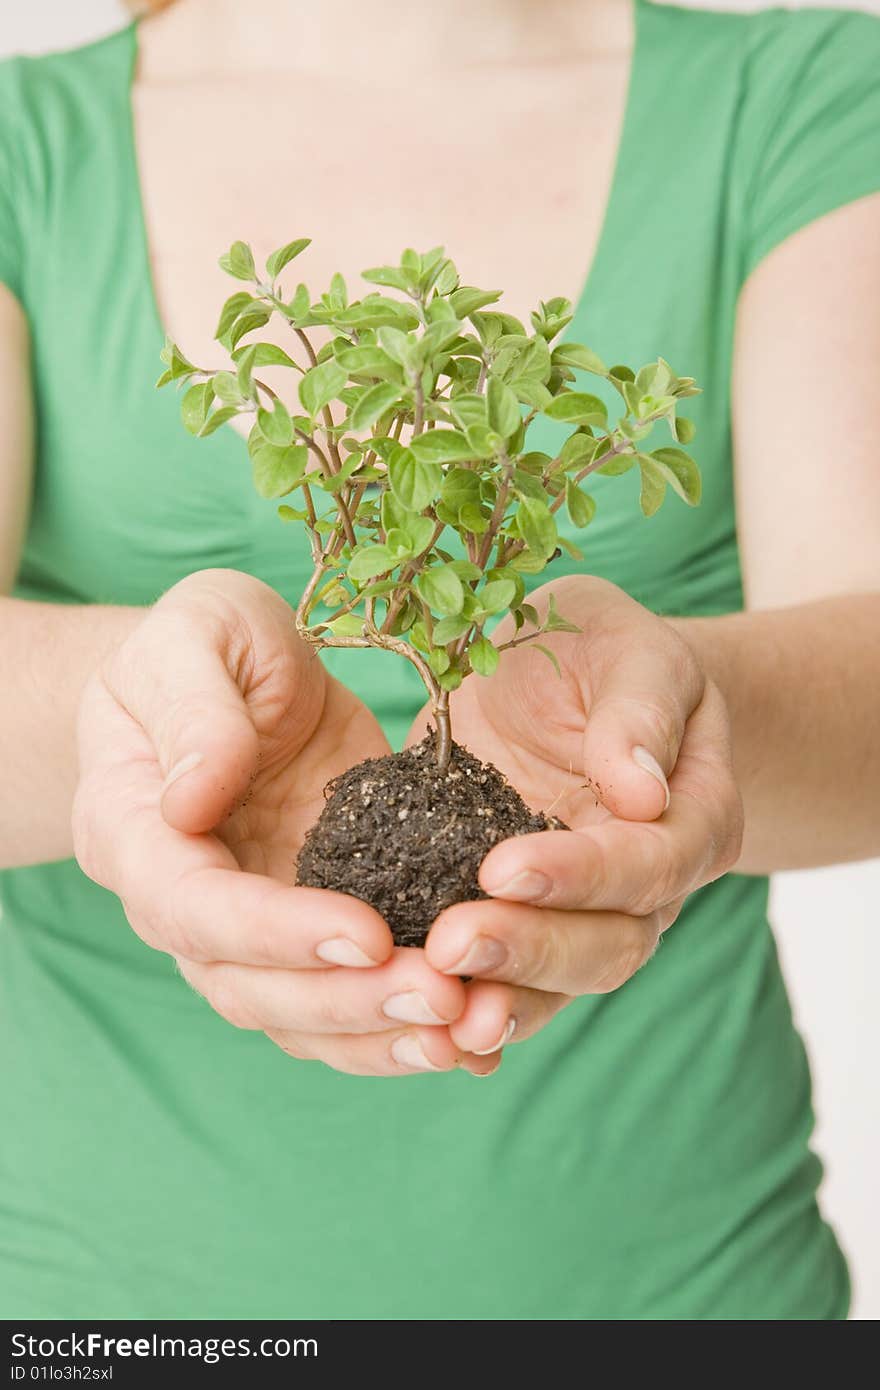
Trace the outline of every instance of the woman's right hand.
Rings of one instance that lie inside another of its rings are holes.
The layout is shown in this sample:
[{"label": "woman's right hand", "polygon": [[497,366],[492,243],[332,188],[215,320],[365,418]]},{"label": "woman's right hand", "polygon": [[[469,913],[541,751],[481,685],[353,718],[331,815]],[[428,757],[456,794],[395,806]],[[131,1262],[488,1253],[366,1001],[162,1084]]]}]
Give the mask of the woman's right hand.
[{"label": "woman's right hand", "polygon": [[389,1076],[461,1066],[479,1075],[496,1069],[498,1056],[481,1058],[456,1050],[445,1025],[460,1017],[466,1000],[461,982],[431,969],[422,950],[394,947],[388,926],[372,908],[350,896],[294,885],[296,858],[305,834],[321,812],[325,783],[355,763],[390,751],[376,720],[357,698],[331,676],[296,632],[291,609],[275,591],[241,572],[216,570],[196,573],[170,589],[91,680],[83,695],[79,719],[80,776],[73,817],[76,856],[87,875],[119,895],[133,929],[147,944],[174,957],[184,977],[230,1024],[263,1031],[294,1058],[321,1060],[341,1072]]}]

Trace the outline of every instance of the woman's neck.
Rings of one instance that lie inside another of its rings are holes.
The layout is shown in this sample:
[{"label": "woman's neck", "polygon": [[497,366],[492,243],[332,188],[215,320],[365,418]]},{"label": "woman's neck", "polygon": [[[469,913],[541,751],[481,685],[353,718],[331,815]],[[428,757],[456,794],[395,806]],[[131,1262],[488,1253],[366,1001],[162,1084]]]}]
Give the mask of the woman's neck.
[{"label": "woman's neck", "polygon": [[368,74],[374,62],[376,81],[400,83],[402,102],[410,93],[414,111],[418,103],[420,65],[428,64],[436,78],[438,66],[448,65],[450,71],[471,67],[543,65],[576,62],[587,56],[615,51],[629,39],[630,0],[480,0],[358,0],[209,0],[178,0],[177,4],[147,22],[149,75],[159,80],[194,72],[224,73],[278,70]]}]

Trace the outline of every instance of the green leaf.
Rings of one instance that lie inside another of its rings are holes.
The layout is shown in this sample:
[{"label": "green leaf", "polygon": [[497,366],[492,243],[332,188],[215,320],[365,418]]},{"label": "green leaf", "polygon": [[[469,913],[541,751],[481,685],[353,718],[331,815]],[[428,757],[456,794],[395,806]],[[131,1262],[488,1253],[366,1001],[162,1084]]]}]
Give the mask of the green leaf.
[{"label": "green leaf", "polygon": [[347,381],[347,373],[337,362],[331,359],[311,368],[301,379],[299,385],[299,397],[304,409],[311,418],[315,418],[327,404],[337,398]]},{"label": "green leaf", "polygon": [[421,594],[432,610],[447,616],[455,616],[461,612],[464,602],[464,588],[458,575],[447,564],[424,571],[417,581],[417,586]]},{"label": "green leaf", "polygon": [[348,613],[331,620],[322,625],[338,636],[363,636],[364,620],[353,613]]},{"label": "green leaf", "polygon": [[452,468],[446,475],[443,481],[442,496],[444,503],[455,511],[467,503],[478,504],[480,499],[480,487],[478,475],[470,470],[458,468]]},{"label": "green leaf", "polygon": [[405,332],[418,327],[419,321],[417,314],[411,309],[395,300],[377,294],[367,296],[361,301],[336,314],[335,321],[338,325],[358,329],[373,328],[392,324]]},{"label": "green leaf", "polygon": [[242,405],[243,397],[237,376],[230,372],[222,371],[215,374],[213,381],[215,393],[218,399],[226,405]]},{"label": "green leaf", "polygon": [[390,570],[397,562],[388,547],[380,544],[360,548],[355,552],[348,565],[348,576],[358,584]]},{"label": "green leaf", "polygon": [[385,488],[382,493],[380,505],[380,512],[383,529],[387,532],[395,527],[405,528],[408,522],[414,515],[400,502],[389,488]]},{"label": "green leaf", "polygon": [[546,494],[546,489],[541,479],[526,471],[516,467],[513,472],[513,482],[517,493],[544,501]]},{"label": "green leaf", "polygon": [[308,287],[301,283],[297,287],[293,297],[286,307],[285,311],[289,318],[295,321],[305,318],[308,314],[310,309],[310,298]]},{"label": "green leaf", "polygon": [[445,673],[450,667],[450,658],[448,653],[442,645],[433,648],[428,656],[428,663],[432,671],[439,676]]},{"label": "green leaf", "polygon": [[590,434],[576,432],[568,437],[558,456],[560,466],[565,469],[575,466],[582,467],[596,455],[599,442]]},{"label": "green leaf", "polygon": [[504,439],[502,435],[482,424],[475,423],[468,426],[466,432],[467,441],[471,448],[471,458],[490,459],[499,454],[504,445]]},{"label": "green leaf", "polygon": [[231,419],[239,413],[235,406],[225,406],[210,415],[199,431],[198,437],[203,438],[212,434]]},{"label": "green leaf", "polygon": [[520,499],[516,515],[520,532],[529,550],[547,559],[556,547],[557,541],[557,526],[546,502],[527,496]]},{"label": "green leaf", "polygon": [[395,325],[387,325],[380,327],[378,335],[382,347],[394,362],[409,370],[417,369],[419,365],[419,346],[415,338],[409,336],[407,332]]},{"label": "green leaf", "polygon": [[543,624],[543,630],[547,632],[560,631],[575,633],[579,633],[582,629],[561,616],[556,607],[555,597],[551,591],[549,596],[548,611]]},{"label": "green leaf", "polygon": [[490,375],[486,392],[489,426],[506,439],[517,430],[522,418],[517,397],[513,390],[498,378]]},{"label": "green leaf", "polygon": [[552,351],[551,360],[554,366],[568,366],[605,377],[608,370],[597,354],[587,347],[574,343],[561,343]]},{"label": "green leaf", "polygon": [[501,297],[501,292],[485,291],[470,286],[461,286],[451,293],[448,300],[459,319],[467,318],[480,309],[490,304],[498,301]]},{"label": "green leaf", "polygon": [[450,691],[454,691],[462,685],[463,675],[459,668],[455,667],[449,670],[438,677],[438,682],[442,689]]},{"label": "green leaf", "polygon": [[165,345],[160,353],[160,359],[167,367],[171,380],[178,380],[192,374],[197,368],[185,356],[180,349],[170,338],[166,337]]},{"label": "green leaf", "polygon": [[358,431],[370,426],[400,398],[401,388],[398,384],[381,382],[366,391],[361,397],[349,415],[347,423],[350,429]]},{"label": "green leaf", "polygon": [[514,555],[509,563],[509,567],[518,572],[530,574],[536,574],[541,572],[546,568],[547,560],[543,555],[527,550]]},{"label": "green leaf", "polygon": [[301,238],[290,242],[273,252],[266,261],[266,272],[273,281],[288,264],[311,244],[311,238]]},{"label": "green leaf", "polygon": [[697,506],[701,499],[701,478],[699,470],[693,458],[681,449],[664,447],[651,452],[650,457],[666,481],[688,505]]},{"label": "green leaf", "polygon": [[182,397],[181,404],[181,415],[184,426],[188,432],[194,435],[198,435],[206,421],[214,396],[213,382],[208,381],[189,387]]},{"label": "green leaf", "polygon": [[269,443],[282,447],[290,445],[293,439],[293,425],[289,412],[284,404],[279,398],[273,402],[273,409],[270,411],[261,407],[257,413],[257,422],[262,433]]},{"label": "green leaf", "polygon": [[488,530],[489,520],[477,504],[469,502],[463,504],[459,510],[459,522],[462,527],[473,535],[483,535]]},{"label": "green leaf", "polygon": [[223,339],[236,320],[249,304],[254,302],[253,296],[249,292],[239,291],[230,296],[223,305],[214,338],[219,341]]},{"label": "green leaf", "polygon": [[442,618],[435,623],[433,635],[435,643],[442,645],[458,639],[466,634],[472,625],[471,619],[463,616],[452,616]]},{"label": "green leaf", "polygon": [[422,461],[438,463],[457,461],[473,458],[473,449],[466,436],[459,431],[446,429],[435,429],[424,433],[411,440],[409,448],[416,458]]},{"label": "green leaf", "polygon": [[219,264],[224,271],[234,277],[243,280],[254,280],[256,277],[254,257],[249,245],[242,241],[235,241],[229,251],[220,257]]},{"label": "green leaf", "polygon": [[685,444],[690,443],[696,434],[696,426],[691,419],[684,417],[673,417],[673,429],[674,435],[678,442]]},{"label": "green leaf", "polygon": [[450,560],[450,566],[459,576],[463,580],[468,582],[473,581],[479,581],[483,576],[483,572],[480,567],[468,560],[462,559]]},{"label": "green leaf", "polygon": [[552,650],[539,643],[530,643],[531,647],[545,656],[551,663],[555,670],[558,677],[562,675],[558,659]]},{"label": "green leaf", "polygon": [[244,350],[237,363],[237,377],[240,390],[245,398],[250,399],[254,397],[252,374],[256,352],[256,345],[252,345]]},{"label": "green leaf", "polygon": [[405,525],[396,528],[406,537],[410,554],[419,556],[430,544],[435,528],[434,522],[431,517],[414,514],[408,514]]},{"label": "green leaf", "polygon": [[308,460],[308,450],[305,446],[299,445],[284,448],[258,440],[251,449],[252,470],[254,485],[259,495],[265,498],[275,498],[283,496],[293,490],[304,475]]},{"label": "green leaf", "polygon": [[230,348],[234,348],[246,334],[264,326],[269,322],[270,314],[266,309],[258,306],[242,314],[237,320],[226,336],[226,340],[229,344]]},{"label": "green leaf", "polygon": [[649,455],[639,456],[641,475],[640,508],[646,517],[650,517],[658,511],[664,500],[666,489],[666,479],[655,465]]},{"label": "green leaf", "polygon": [[361,277],[369,283],[395,288],[404,292],[408,292],[412,286],[412,276],[397,267],[389,266],[380,266],[361,271]]},{"label": "green leaf", "polygon": [[302,509],[297,509],[287,505],[280,505],[277,510],[279,516],[282,521],[286,523],[293,522],[301,522],[306,520],[308,513]]},{"label": "green leaf", "polygon": [[533,627],[539,628],[541,624],[539,616],[535,606],[525,602],[520,605],[520,610],[525,620],[529,622]]},{"label": "green leaf", "polygon": [[486,637],[480,637],[470,645],[467,655],[472,668],[476,673],[486,677],[492,676],[497,669],[500,659],[498,650],[492,642]]},{"label": "green leaf", "polygon": [[596,470],[604,476],[620,476],[629,471],[636,464],[636,454],[629,450],[614,455]]},{"label": "green leaf", "polygon": [[528,340],[528,346],[519,356],[516,365],[515,375],[519,377],[533,377],[545,383],[551,372],[551,358],[545,337],[540,336]]},{"label": "green leaf", "polygon": [[551,391],[540,381],[535,377],[526,377],[518,376],[510,380],[509,386],[519,401],[544,412],[553,399]]},{"label": "green leaf", "polygon": [[557,395],[544,411],[548,418],[569,423],[604,426],[607,420],[607,411],[603,402],[596,396],[588,393],[565,391]]},{"label": "green leaf", "polygon": [[489,614],[495,614],[507,609],[516,596],[517,587],[513,580],[507,579],[499,579],[488,583],[476,593],[476,597],[482,611]]},{"label": "green leaf", "polygon": [[572,559],[578,563],[584,562],[584,553],[566,537],[561,534],[558,538],[558,546]]},{"label": "green leaf", "polygon": [[275,344],[262,342],[252,345],[248,348],[237,348],[232,354],[233,360],[238,361],[244,352],[252,349],[255,355],[252,362],[254,366],[274,365],[298,369],[294,360],[281,348]]},{"label": "green leaf", "polygon": [[336,360],[351,376],[377,376],[403,383],[403,374],[398,363],[379,346],[363,346],[342,348],[336,352]]},{"label": "green leaf", "polygon": [[340,272],[336,272],[332,275],[328,297],[332,307],[340,309],[345,309],[348,304],[348,293],[346,281]]},{"label": "green leaf", "polygon": [[592,496],[583,492],[571,479],[566,479],[566,507],[572,523],[579,528],[586,527],[594,517],[596,509],[596,505]]},{"label": "green leaf", "polygon": [[388,462],[388,476],[390,485],[395,495],[408,511],[420,512],[436,498],[441,484],[442,474],[438,465],[418,457],[411,448],[398,447]]}]

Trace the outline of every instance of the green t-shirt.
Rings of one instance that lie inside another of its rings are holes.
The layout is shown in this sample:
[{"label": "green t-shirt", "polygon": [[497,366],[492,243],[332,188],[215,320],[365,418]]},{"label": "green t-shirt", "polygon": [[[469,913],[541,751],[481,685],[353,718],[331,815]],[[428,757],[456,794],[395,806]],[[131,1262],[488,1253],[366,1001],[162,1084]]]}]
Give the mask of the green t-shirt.
[{"label": "green t-shirt", "polygon": [[[509,1049],[502,1070],[488,1083],[460,1073],[392,1080],[360,1079],[289,1060],[261,1035],[229,1028],[129,929],[118,901],[65,862],[0,874],[0,1308],[6,1317],[842,1318],[848,1305],[846,1264],[814,1201],[821,1165],[807,1148],[812,1124],[808,1067],[792,1021],[766,915],[766,881],[732,875],[694,895],[653,961],[617,994],[578,1000],[536,1039]],[[741,605],[731,461],[729,384],[735,307],[744,278],[770,249],[813,218],[880,188],[880,22],[863,15],[819,10],[738,16],[640,4],[628,108],[604,232],[570,336],[594,344],[607,360],[643,361],[662,353],[705,387],[693,406],[706,498],[696,513],[670,502],[650,524],[639,519],[634,479],[597,480],[598,515],[589,532],[586,565],[659,611],[711,614]],[[181,432],[175,396],[153,392],[162,335],[149,272],[132,134],[130,94],[135,28],[73,52],[0,64],[0,272],[31,318],[39,445],[35,493],[17,593],[62,602],[145,604],[190,571],[221,564],[256,573],[293,600],[306,576],[305,546],[253,492],[243,442],[228,429],[198,444]],[[374,652],[332,662],[399,742],[421,698],[406,664]]]}]

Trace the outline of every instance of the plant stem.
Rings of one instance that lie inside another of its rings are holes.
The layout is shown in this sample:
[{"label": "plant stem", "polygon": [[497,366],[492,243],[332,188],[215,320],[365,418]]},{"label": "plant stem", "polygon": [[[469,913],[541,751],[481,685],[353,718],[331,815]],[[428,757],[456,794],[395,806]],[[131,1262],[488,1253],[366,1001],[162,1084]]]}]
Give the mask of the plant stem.
[{"label": "plant stem", "polygon": [[436,740],[436,753],[438,766],[441,773],[445,773],[450,762],[452,740],[451,735],[451,723],[449,709],[449,691],[441,690],[436,700],[432,701],[432,711],[437,723]]},{"label": "plant stem", "polygon": [[421,382],[421,375],[414,384],[415,402],[414,420],[411,438],[415,438],[422,433],[424,425],[424,408],[425,404],[424,395]]},{"label": "plant stem", "polygon": [[398,587],[398,593],[389,606],[381,630],[381,634],[387,634],[401,608],[406,597],[405,588],[419,572],[421,567],[418,563],[432,550],[444,528],[444,523],[436,521],[434,532],[429,543],[417,556],[410,560],[401,572]]}]

